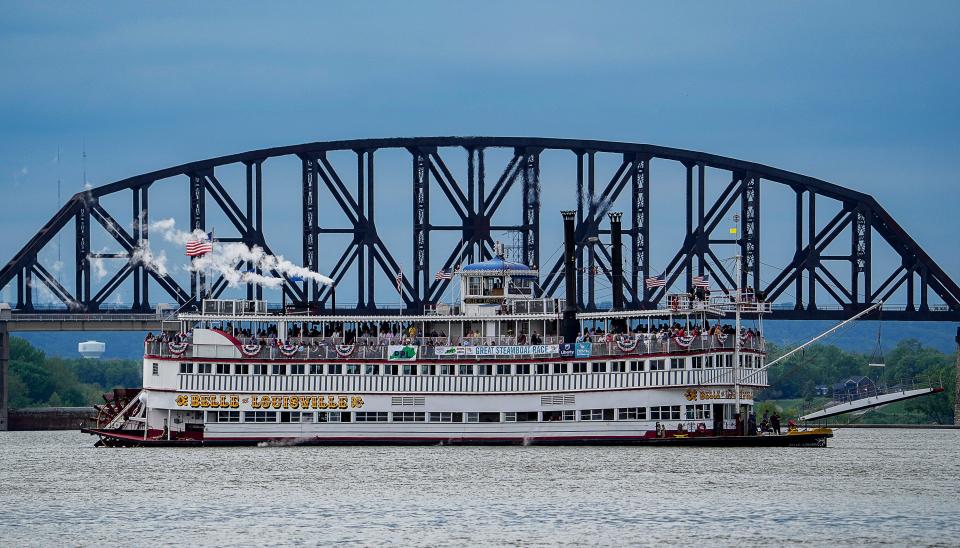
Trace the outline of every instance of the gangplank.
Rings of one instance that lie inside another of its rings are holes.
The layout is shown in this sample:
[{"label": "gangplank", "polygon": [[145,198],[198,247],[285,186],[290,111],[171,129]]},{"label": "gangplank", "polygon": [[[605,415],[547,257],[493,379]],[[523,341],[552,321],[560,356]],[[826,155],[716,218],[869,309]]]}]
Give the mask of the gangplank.
[{"label": "gangplank", "polygon": [[808,421],[831,417],[842,414],[884,405],[895,402],[914,398],[944,391],[943,387],[927,387],[880,394],[832,405],[820,410],[800,417],[800,421]]}]

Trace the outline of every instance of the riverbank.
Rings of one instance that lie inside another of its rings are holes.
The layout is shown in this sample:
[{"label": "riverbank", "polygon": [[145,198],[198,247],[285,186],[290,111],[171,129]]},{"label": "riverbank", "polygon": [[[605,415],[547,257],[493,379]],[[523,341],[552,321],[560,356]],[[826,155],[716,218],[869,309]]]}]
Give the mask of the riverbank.
[{"label": "riverbank", "polygon": [[30,408],[10,409],[8,413],[10,431],[34,431],[57,430],[78,430],[84,422],[95,416],[96,412],[93,407],[40,407],[36,408]]}]

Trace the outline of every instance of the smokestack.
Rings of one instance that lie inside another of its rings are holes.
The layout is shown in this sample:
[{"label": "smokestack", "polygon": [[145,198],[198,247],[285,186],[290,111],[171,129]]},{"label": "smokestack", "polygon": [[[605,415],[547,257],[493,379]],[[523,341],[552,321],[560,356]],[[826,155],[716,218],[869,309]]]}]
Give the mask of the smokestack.
[{"label": "smokestack", "polygon": [[576,211],[562,211],[564,226],[564,268],[566,291],[566,301],[563,316],[563,330],[564,342],[573,343],[576,339],[578,332],[578,326],[576,318],[577,308],[576,263],[574,234],[575,230],[574,222]]},{"label": "smokestack", "polygon": [[622,226],[621,222],[622,216],[622,212],[611,212],[608,214],[611,224],[612,269],[613,295],[613,310],[619,311],[623,309],[624,305],[623,300],[623,278],[622,255]]}]

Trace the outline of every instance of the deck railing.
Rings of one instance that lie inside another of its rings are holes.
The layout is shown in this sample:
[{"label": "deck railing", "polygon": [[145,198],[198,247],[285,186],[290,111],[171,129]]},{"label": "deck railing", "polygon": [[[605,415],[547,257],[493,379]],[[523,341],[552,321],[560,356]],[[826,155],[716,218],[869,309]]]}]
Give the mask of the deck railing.
[{"label": "deck railing", "polygon": [[[735,372],[731,369],[686,369],[676,370],[599,373],[479,375],[385,375],[381,374],[295,375],[178,374],[178,391],[196,391],[266,393],[279,392],[350,393],[492,393],[559,392],[593,390],[651,388],[731,386]],[[766,371],[762,371],[745,387],[765,387],[767,380]],[[729,397],[724,393],[710,393],[709,397]]]},{"label": "deck railing", "polygon": [[[713,351],[734,351],[734,337],[698,336],[692,339],[641,337],[627,341],[613,342],[592,342],[575,354],[568,350],[565,354],[552,336],[540,344],[542,352],[531,353],[529,344],[517,344],[513,338],[500,337],[498,341],[482,338],[470,338],[460,345],[468,349],[484,346],[485,352],[470,351],[475,355],[440,353],[441,349],[448,350],[447,338],[414,338],[417,343],[408,345],[416,348],[415,360],[462,362],[492,358],[491,347],[497,347],[495,356],[498,360],[521,359],[552,359],[571,361],[581,358],[644,355],[683,355]],[[253,361],[293,360],[312,361],[390,360],[390,345],[401,346],[401,342],[372,344],[361,338],[358,344],[346,345],[338,338],[294,338],[281,347],[274,339],[241,341],[241,346],[192,344],[188,339],[180,344],[156,340],[145,342],[145,354],[165,358],[237,358],[238,351],[243,358]],[[740,348],[745,351],[760,352],[764,351],[764,341],[758,337],[743,337]]]}]

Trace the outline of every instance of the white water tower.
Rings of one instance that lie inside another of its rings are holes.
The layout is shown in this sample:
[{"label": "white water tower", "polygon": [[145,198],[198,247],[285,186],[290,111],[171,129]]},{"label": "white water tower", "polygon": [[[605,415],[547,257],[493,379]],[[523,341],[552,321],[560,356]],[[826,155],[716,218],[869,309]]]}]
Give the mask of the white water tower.
[{"label": "white water tower", "polygon": [[80,342],[78,345],[78,351],[85,359],[97,359],[101,357],[105,351],[106,346],[105,343],[91,340],[91,341]]}]

